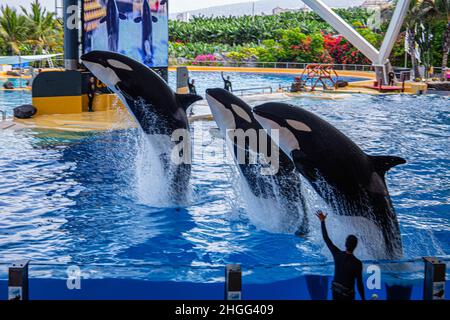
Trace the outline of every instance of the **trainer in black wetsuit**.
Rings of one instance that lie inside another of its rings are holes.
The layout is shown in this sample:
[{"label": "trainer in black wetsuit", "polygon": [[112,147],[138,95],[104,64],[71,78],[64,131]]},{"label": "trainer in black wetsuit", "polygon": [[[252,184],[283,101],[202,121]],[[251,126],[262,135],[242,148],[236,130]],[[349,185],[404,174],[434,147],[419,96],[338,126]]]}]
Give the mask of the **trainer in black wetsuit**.
[{"label": "trainer in black wetsuit", "polygon": [[362,276],[362,262],[352,254],[357,245],[357,238],[353,235],[348,236],[346,242],[346,251],[342,251],[334,245],[328,235],[325,223],[326,215],[322,212],[318,210],[317,215],[321,222],[322,235],[327,246],[332,253],[335,265],[335,269],[334,280],[332,286],[333,300],[355,300],[355,281],[356,279],[358,290],[362,300],[365,300],[364,288]]},{"label": "trainer in black wetsuit", "polygon": [[88,91],[87,89],[88,97],[88,110],[89,112],[93,112],[93,104],[97,88],[96,85],[95,79],[94,77],[90,77],[88,85]]},{"label": "trainer in black wetsuit", "polygon": [[189,77],[188,79],[188,83],[189,93],[191,94],[195,94],[195,95],[197,94],[196,90],[195,81],[193,78],[191,81]]},{"label": "trainer in black wetsuit", "polygon": [[389,82],[389,86],[394,86],[395,84],[395,73],[391,71],[390,73],[389,71],[388,78]]},{"label": "trainer in black wetsuit", "polygon": [[224,82],[224,89],[231,92],[233,91],[232,88],[232,84],[230,80],[230,76],[227,76],[227,78],[225,78],[223,72],[222,73],[221,72],[222,78]]}]

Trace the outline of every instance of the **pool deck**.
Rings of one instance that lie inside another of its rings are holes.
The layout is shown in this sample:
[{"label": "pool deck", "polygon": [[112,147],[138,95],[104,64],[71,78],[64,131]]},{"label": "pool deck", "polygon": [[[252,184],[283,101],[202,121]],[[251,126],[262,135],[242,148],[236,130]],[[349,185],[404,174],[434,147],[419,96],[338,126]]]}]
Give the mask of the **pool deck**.
[{"label": "pool deck", "polygon": [[[36,116],[30,119],[24,119],[10,118],[5,121],[0,121],[0,132],[3,130],[20,130],[24,129],[51,130],[70,132],[87,132],[119,130],[127,129],[137,127],[137,124],[132,116],[124,108],[116,107],[111,107],[110,109],[102,111],[76,113],[74,114],[53,114]],[[206,100],[196,102],[193,108],[194,113],[188,117],[190,123],[197,121],[209,121],[213,120]],[[257,95],[243,97],[248,102],[254,101],[263,98],[266,100],[274,100],[286,98],[285,93],[276,93],[268,95]]]},{"label": "pool deck", "polygon": [[111,109],[111,110],[92,112],[93,113],[85,112],[74,114],[61,114],[43,115],[35,117],[31,119],[13,119],[8,121],[0,122],[0,130],[10,129],[14,130],[23,129],[59,130],[61,131],[78,132],[100,131],[119,130],[137,127],[137,125],[129,113],[119,109]]}]

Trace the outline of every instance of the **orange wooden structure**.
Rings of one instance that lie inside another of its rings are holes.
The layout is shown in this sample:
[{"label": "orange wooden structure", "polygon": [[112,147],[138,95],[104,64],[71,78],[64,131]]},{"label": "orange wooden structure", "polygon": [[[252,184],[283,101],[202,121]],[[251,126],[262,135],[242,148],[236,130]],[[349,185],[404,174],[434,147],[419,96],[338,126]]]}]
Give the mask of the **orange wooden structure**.
[{"label": "orange wooden structure", "polygon": [[[303,71],[301,78],[306,84],[310,79],[311,83],[311,91],[314,91],[318,83],[322,83],[323,88],[327,88],[326,80],[330,81],[335,88],[338,76],[337,72],[334,69],[333,65],[329,64],[308,64]],[[335,79],[332,79],[334,75]]]}]

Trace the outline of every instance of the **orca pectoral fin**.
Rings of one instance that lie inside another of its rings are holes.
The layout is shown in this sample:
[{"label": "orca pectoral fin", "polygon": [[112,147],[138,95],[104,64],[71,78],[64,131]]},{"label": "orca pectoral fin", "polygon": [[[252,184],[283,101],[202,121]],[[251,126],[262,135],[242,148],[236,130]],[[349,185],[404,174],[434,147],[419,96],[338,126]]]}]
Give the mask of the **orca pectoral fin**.
[{"label": "orca pectoral fin", "polygon": [[392,156],[370,156],[372,162],[377,172],[382,176],[392,168],[398,165],[404,164],[408,161],[400,157]]},{"label": "orca pectoral fin", "polygon": [[176,94],[176,96],[178,103],[185,111],[195,102],[203,99],[201,96],[193,94]]},{"label": "orca pectoral fin", "polygon": [[291,153],[291,158],[293,162],[295,167],[300,173],[304,174],[305,172],[304,166],[306,158],[303,152],[299,150],[293,150]]},{"label": "orca pectoral fin", "polygon": [[152,16],[152,22],[156,23],[157,21],[158,23],[158,18],[154,16]]},{"label": "orca pectoral fin", "polygon": [[142,17],[136,17],[133,21],[136,23],[138,23],[142,22]]},{"label": "orca pectoral fin", "polygon": [[127,18],[123,13],[119,13],[119,19],[123,20],[127,20]]},{"label": "orca pectoral fin", "polygon": [[309,160],[305,153],[300,150],[293,150],[291,153],[291,157],[295,167],[297,171],[298,171],[305,177],[309,180],[312,181],[316,180],[317,176],[316,177],[316,172],[314,164]]},{"label": "orca pectoral fin", "polygon": [[101,18],[99,22],[102,24],[102,23],[106,22],[107,16],[103,16],[105,17]]}]

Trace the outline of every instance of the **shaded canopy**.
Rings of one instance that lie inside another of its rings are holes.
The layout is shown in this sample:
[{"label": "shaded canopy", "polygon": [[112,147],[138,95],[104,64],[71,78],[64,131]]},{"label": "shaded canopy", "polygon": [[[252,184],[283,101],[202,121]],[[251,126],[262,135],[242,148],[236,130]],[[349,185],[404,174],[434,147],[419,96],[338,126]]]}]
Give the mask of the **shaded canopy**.
[{"label": "shaded canopy", "polygon": [[0,56],[0,65],[13,65],[27,63],[36,61],[45,60],[53,57],[63,55],[61,54],[50,54],[46,55],[36,55],[16,56]]}]

